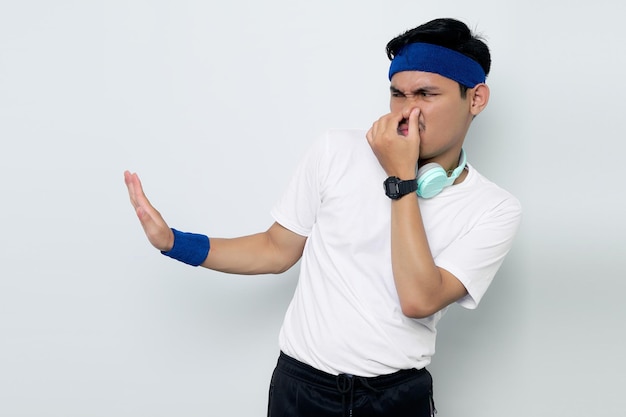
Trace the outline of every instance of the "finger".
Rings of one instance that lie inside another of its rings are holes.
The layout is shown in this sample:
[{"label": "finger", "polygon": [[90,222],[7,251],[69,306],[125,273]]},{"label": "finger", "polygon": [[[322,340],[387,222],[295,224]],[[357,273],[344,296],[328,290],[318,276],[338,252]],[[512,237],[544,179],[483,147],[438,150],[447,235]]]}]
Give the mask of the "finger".
[{"label": "finger", "polygon": [[136,193],[135,180],[136,174],[130,173],[129,171],[125,171],[124,174],[125,183],[127,187],[129,194],[130,199],[133,206],[136,206],[136,201],[135,197]]},{"label": "finger", "polygon": [[165,223],[160,214],[151,204],[145,195],[140,179],[136,173],[129,173],[125,175],[131,201],[137,216],[149,239],[155,246],[159,245],[159,241],[158,236],[163,233],[163,227],[167,228]]},{"label": "finger", "polygon": [[145,195],[139,176],[135,173],[124,171],[125,182],[128,189],[131,202],[142,227],[148,239],[153,246],[160,250],[169,250],[173,245],[173,235],[169,227],[160,214],[150,203]]},{"label": "finger", "polygon": [[151,231],[154,230],[157,224],[151,213],[142,206],[138,206],[136,209],[136,213],[138,218],[140,222],[147,234],[150,234]]},{"label": "finger", "polygon": [[161,241],[165,229],[170,230],[158,211],[150,205],[148,201],[144,197],[144,202],[136,205],[135,210],[137,216],[148,238],[153,245],[158,246],[162,246]]},{"label": "finger", "polygon": [[144,192],[139,176],[135,173],[129,173],[127,183],[130,198],[132,203],[135,208],[141,206],[152,207]]},{"label": "finger", "polygon": [[373,141],[378,137],[380,131],[381,125],[383,125],[384,116],[382,116],[373,123],[371,129],[370,128],[372,142]]},{"label": "finger", "polygon": [[[147,211],[142,207],[138,207],[136,211],[141,224],[150,243],[157,249],[166,251],[171,249],[173,245],[173,236],[172,232],[160,215],[156,212],[152,213]],[[157,215],[156,219],[153,215]]]},{"label": "finger", "polygon": [[391,138],[397,136],[398,128],[403,119],[402,113],[390,113],[381,117],[373,124],[372,129],[372,136],[374,140],[382,135],[388,138]]},{"label": "finger", "polygon": [[394,113],[390,113],[380,119],[383,121],[385,128],[397,128],[398,126],[405,118],[402,112],[398,112]]}]

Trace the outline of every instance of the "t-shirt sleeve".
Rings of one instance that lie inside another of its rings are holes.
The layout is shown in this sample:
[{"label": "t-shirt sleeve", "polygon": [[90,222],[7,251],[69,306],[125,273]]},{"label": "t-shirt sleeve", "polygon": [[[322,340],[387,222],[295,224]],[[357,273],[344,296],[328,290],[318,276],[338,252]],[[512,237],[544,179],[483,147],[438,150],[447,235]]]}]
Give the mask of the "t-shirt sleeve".
[{"label": "t-shirt sleeve", "polygon": [[300,235],[308,237],[316,220],[321,201],[322,176],[324,159],[327,149],[327,134],[314,141],[313,145],[306,153],[300,162],[284,193],[274,206],[270,213],[274,220],[289,230]]},{"label": "t-shirt sleeve", "polygon": [[509,194],[508,196],[482,215],[477,223],[463,235],[436,257],[435,261],[438,266],[450,272],[462,282],[468,293],[465,297],[461,298],[457,303],[466,308],[473,309],[477,307],[479,303],[511,248],[513,241],[521,220],[521,206],[518,200]]}]

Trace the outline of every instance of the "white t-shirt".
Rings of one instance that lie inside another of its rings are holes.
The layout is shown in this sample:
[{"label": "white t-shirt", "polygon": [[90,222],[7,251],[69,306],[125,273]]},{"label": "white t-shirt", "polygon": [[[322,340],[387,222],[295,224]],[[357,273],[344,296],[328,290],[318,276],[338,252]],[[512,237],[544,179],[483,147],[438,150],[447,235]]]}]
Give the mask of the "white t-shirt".
[{"label": "white t-shirt", "polygon": [[[315,143],[299,166],[285,193],[272,210],[272,215],[279,224],[300,235],[308,237],[301,260],[299,281],[280,332],[279,347],[285,354],[330,374],[346,373],[363,376],[385,375],[401,369],[422,368],[429,364],[435,349],[436,325],[446,309],[424,319],[414,319],[403,315],[394,282],[391,263],[391,201],[384,193],[383,182],[387,176],[377,160],[361,130],[331,130]],[[433,199],[418,199],[430,247],[436,264],[452,273],[464,284],[469,294],[458,302],[467,309],[476,307],[510,248],[521,217],[520,204],[512,195],[490,182],[468,164],[468,175],[462,183],[448,187]]]}]

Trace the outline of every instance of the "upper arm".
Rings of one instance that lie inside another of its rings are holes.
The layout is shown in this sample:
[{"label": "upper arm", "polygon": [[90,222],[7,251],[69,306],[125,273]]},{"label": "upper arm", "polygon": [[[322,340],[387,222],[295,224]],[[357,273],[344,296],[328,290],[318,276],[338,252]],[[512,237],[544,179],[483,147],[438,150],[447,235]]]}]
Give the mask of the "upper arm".
[{"label": "upper arm", "polygon": [[505,201],[481,217],[468,232],[464,234],[447,246],[445,250],[437,254],[436,263],[440,269],[448,271],[459,280],[466,289],[468,296],[454,301],[466,308],[475,309],[490,285],[506,256],[510,250],[521,220],[521,210],[519,204],[515,201]]},{"label": "upper arm", "polygon": [[413,318],[424,318],[436,313],[451,304],[461,299],[467,295],[467,291],[462,282],[447,270],[438,267],[437,269],[440,276],[437,287],[427,291],[423,289],[416,289],[411,297],[401,297],[401,307],[404,315]]},{"label": "upper arm", "polygon": [[438,267],[441,276],[442,288],[440,295],[436,301],[438,305],[433,305],[434,312],[438,311],[455,302],[467,295],[467,290],[463,283],[455,276],[450,272],[445,269]]},{"label": "upper arm", "polygon": [[307,238],[294,232],[275,222],[266,232],[267,237],[279,263],[277,272],[284,272],[296,263],[302,255]]}]

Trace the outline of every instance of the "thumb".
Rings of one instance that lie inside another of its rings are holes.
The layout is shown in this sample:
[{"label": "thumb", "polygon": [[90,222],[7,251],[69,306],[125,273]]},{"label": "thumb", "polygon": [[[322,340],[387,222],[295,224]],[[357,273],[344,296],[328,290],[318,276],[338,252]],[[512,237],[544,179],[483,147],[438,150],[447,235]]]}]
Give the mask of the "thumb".
[{"label": "thumb", "polygon": [[141,222],[143,224],[144,224],[146,220],[150,219],[150,216],[144,208],[145,207],[139,206],[136,208],[136,212],[137,216]]},{"label": "thumb", "polygon": [[408,136],[410,137],[419,139],[419,122],[420,108],[415,108],[411,110],[409,115],[408,126]]}]

